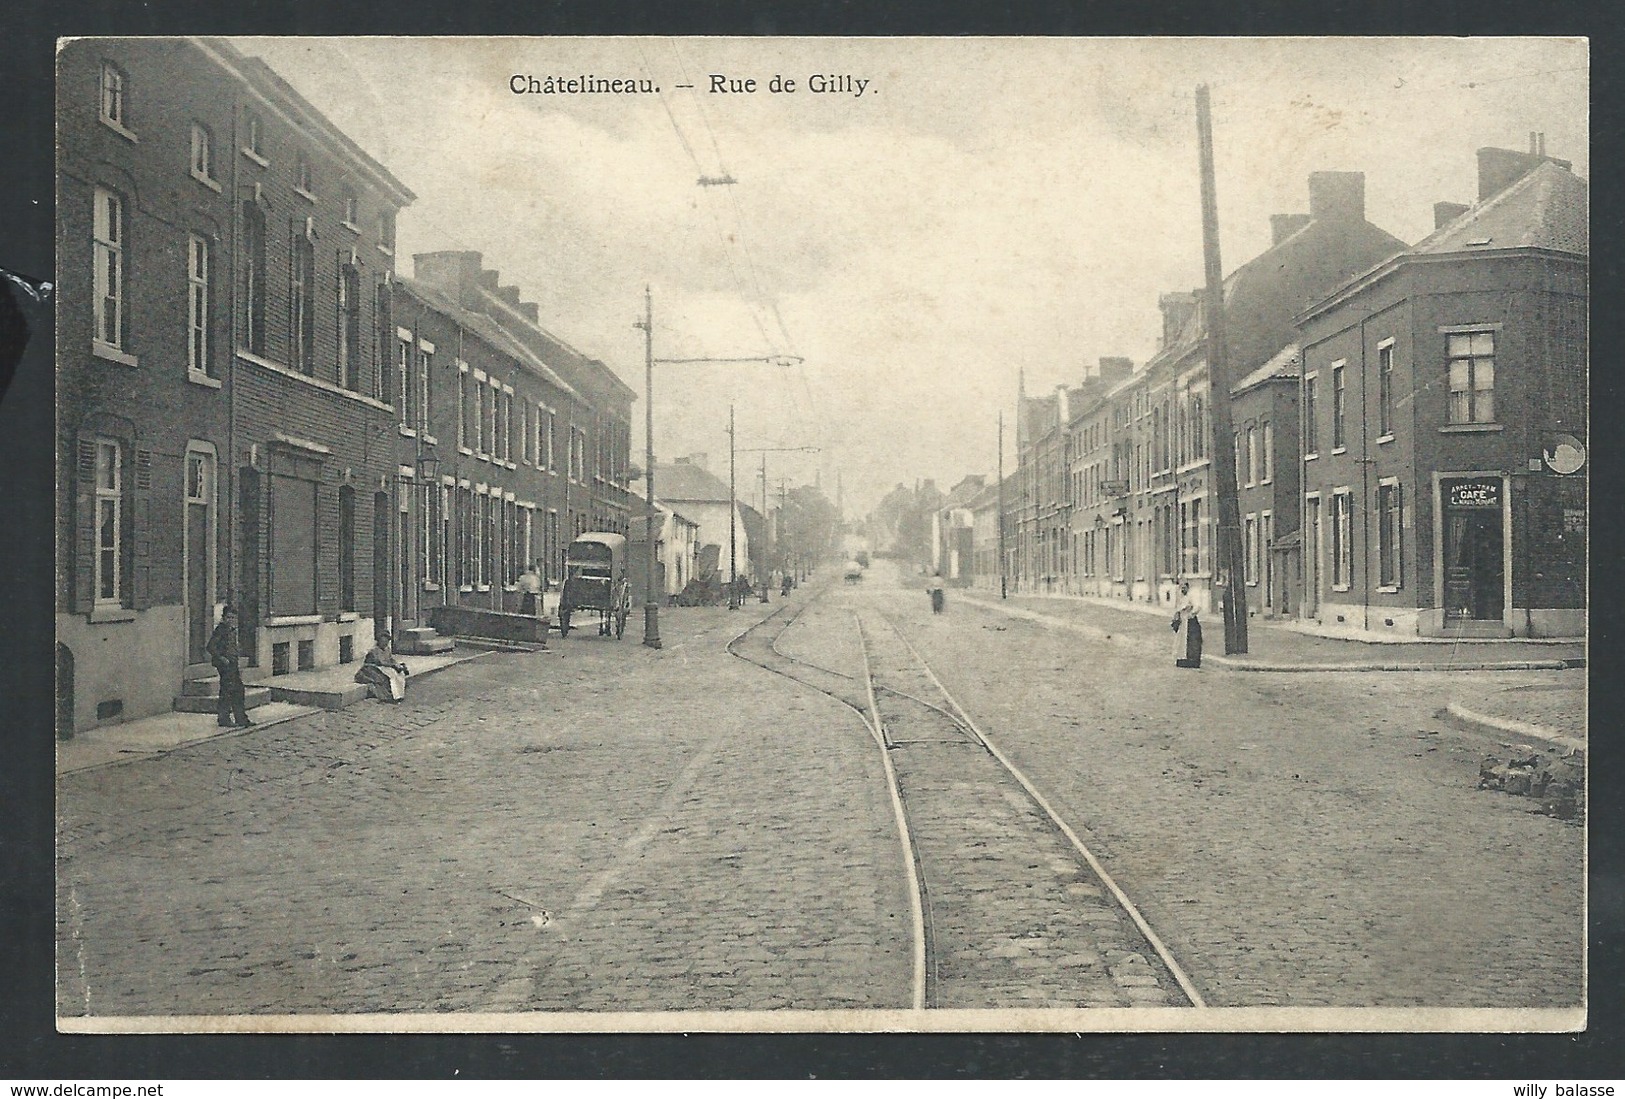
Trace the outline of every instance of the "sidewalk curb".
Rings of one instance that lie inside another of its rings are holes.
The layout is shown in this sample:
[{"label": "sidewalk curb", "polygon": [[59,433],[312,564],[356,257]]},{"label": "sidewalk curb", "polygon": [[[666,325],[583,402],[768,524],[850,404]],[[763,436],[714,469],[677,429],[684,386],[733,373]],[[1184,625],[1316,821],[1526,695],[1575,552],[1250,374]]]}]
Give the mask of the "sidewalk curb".
[{"label": "sidewalk curb", "polygon": [[1454,663],[1423,662],[1357,663],[1262,663],[1221,656],[1206,657],[1209,662],[1237,671],[1267,672],[1417,672],[1562,670],[1573,665],[1561,660],[1539,661],[1485,661]]},{"label": "sidewalk curb", "polygon": [[[1293,673],[1339,672],[1412,672],[1561,670],[1585,666],[1585,658],[1511,661],[1481,661],[1450,663],[1421,661],[1405,662],[1273,663],[1250,661],[1223,656],[1207,656],[1205,662],[1231,671]],[[1082,625],[1051,615],[1021,607],[1012,606],[971,595],[966,601],[1007,615],[1047,624],[1077,633],[1102,639],[1112,637],[1111,633],[1100,627]]]},{"label": "sidewalk curb", "polygon": [[1537,739],[1568,748],[1582,755],[1587,753],[1588,743],[1548,727],[1516,720],[1485,715],[1469,709],[1457,702],[1452,701],[1446,705],[1446,711],[1449,715],[1466,724],[1479,727],[1479,731],[1495,733],[1510,733],[1521,737]]}]

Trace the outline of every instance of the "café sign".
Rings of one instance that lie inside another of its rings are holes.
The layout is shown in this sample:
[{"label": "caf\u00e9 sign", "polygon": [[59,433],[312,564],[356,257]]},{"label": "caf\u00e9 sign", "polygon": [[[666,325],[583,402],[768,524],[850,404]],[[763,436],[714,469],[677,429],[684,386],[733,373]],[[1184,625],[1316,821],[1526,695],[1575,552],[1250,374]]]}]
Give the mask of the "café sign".
[{"label": "caf\u00e9 sign", "polygon": [[1498,479],[1480,479],[1448,482],[1446,488],[1447,493],[1446,506],[1452,508],[1499,508],[1502,502],[1501,495],[1502,482]]}]

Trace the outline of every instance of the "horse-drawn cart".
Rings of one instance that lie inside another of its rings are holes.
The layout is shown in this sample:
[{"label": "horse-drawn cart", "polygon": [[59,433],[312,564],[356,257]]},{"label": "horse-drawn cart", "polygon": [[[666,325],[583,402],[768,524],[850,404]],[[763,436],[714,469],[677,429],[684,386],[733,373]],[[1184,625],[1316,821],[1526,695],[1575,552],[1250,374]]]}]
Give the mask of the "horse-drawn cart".
[{"label": "horse-drawn cart", "polygon": [[599,635],[623,638],[630,609],[630,587],[627,575],[627,540],[620,534],[601,532],[587,532],[575,539],[566,550],[565,573],[558,611],[560,638],[568,636],[573,618],[579,611],[597,611],[599,616]]}]

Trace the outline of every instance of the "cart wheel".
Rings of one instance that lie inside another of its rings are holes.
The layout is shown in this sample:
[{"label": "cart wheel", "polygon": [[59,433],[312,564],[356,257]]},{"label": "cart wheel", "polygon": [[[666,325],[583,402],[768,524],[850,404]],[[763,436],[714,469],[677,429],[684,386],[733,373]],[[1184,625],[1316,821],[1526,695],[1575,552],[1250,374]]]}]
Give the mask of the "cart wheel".
[{"label": "cart wheel", "polygon": [[570,627],[571,611],[564,609],[559,610],[559,628],[561,639],[567,637]]}]

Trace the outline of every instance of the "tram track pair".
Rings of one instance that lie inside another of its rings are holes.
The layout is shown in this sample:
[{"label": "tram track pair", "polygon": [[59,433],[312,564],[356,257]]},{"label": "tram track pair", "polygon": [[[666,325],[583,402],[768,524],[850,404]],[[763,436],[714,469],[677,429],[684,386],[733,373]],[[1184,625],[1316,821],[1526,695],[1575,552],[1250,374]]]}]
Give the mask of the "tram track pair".
[{"label": "tram track pair", "polygon": [[1205,1006],[1198,991],[1141,914],[1079,838],[1027,778],[978,727],[890,616],[873,608],[853,612],[864,664],[860,679],[789,656],[777,647],[779,639],[814,602],[781,610],[734,639],[731,653],[829,694],[859,712],[881,750],[906,865],[914,926],[914,1008],[1037,1008]]}]

